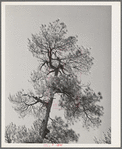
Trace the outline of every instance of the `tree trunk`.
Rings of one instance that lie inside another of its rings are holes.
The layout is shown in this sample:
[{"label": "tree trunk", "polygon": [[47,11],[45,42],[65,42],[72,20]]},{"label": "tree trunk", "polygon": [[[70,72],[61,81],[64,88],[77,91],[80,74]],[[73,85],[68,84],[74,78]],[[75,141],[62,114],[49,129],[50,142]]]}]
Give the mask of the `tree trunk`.
[{"label": "tree trunk", "polygon": [[45,136],[45,133],[46,131],[49,118],[49,116],[51,108],[53,101],[53,99],[54,95],[52,90],[50,90],[50,100],[47,107],[45,119],[45,122],[42,129],[42,135],[41,133],[42,140],[42,144]]},{"label": "tree trunk", "polygon": [[[45,136],[45,133],[46,131],[49,118],[49,116],[51,108],[53,102],[54,94],[52,89],[50,89],[50,100],[48,104],[45,118],[45,122],[43,126],[41,127],[43,127],[42,130],[42,135],[41,133],[42,137],[41,135],[42,139],[42,144]],[[52,64],[51,60],[52,56],[51,58],[51,52],[50,54],[48,53],[49,54],[49,58],[50,62],[49,61],[51,68],[53,68],[55,71],[55,76],[59,76],[58,75],[59,68],[56,69]],[[52,50],[51,49],[51,51],[52,51]]]}]

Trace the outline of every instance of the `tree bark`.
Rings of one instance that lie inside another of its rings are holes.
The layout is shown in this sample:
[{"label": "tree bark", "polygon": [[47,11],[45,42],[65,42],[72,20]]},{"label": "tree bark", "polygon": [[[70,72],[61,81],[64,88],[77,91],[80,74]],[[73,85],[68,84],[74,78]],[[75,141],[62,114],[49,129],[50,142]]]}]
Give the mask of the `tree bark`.
[{"label": "tree bark", "polygon": [[42,140],[42,144],[45,136],[45,133],[46,131],[49,118],[49,116],[51,108],[53,101],[53,99],[54,95],[52,90],[50,90],[50,100],[47,107],[45,119],[45,122],[42,129],[42,135],[41,133]]}]

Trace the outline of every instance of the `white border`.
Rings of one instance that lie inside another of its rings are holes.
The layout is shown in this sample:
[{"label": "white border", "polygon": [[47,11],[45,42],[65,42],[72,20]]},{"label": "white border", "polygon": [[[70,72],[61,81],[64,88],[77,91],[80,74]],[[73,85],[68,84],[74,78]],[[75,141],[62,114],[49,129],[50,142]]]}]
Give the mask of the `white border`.
[{"label": "white border", "polygon": [[[120,9],[121,3],[119,2],[2,2],[1,9],[2,18],[1,16],[2,28],[2,53],[1,51],[2,57],[2,95],[1,106],[2,110],[1,112],[2,120],[1,131],[2,129],[1,138],[1,143],[2,147],[27,147],[31,148],[31,147],[35,148],[37,147],[44,148],[44,145],[42,144],[10,144],[4,143],[4,133],[5,127],[4,123],[5,119],[5,94],[5,55],[5,12],[5,6],[8,5],[95,5],[99,6],[102,5],[106,6],[108,5],[112,7],[112,53],[112,58],[111,65],[112,63],[111,76],[112,74],[111,80],[112,84],[111,87],[112,107],[112,111],[111,116],[112,116],[111,120],[112,128],[112,144],[63,144],[62,148],[63,147],[109,147],[120,147],[121,143],[121,137],[120,135],[121,131],[120,126],[121,128],[120,122],[121,118],[120,109],[121,104],[120,89],[120,68],[121,64],[120,59],[120,34],[120,26],[121,28],[120,19],[121,15],[120,13]],[[58,146],[54,145],[48,144],[48,147],[56,147]]]},{"label": "white border", "polygon": [[111,6],[116,5],[120,5],[120,2],[60,2],[62,1],[56,2],[38,2],[34,1],[36,2],[2,2],[2,5],[74,5],[72,6],[77,5],[96,5],[94,6],[99,5],[103,5],[101,6],[110,5],[108,6],[113,5]]},{"label": "white border", "polygon": [[112,144],[114,141],[114,147],[116,147],[120,144],[121,140],[120,135],[121,131],[120,126],[121,128],[120,122],[121,124],[121,115],[120,111],[121,104],[120,87],[120,74],[121,58],[120,60],[121,55],[120,48],[121,50],[120,43],[120,38],[121,31],[120,29],[121,25],[120,20],[121,16],[120,11],[120,5],[119,5],[116,3],[112,9],[112,56],[111,61],[112,65],[111,78],[111,88],[112,106],[111,120],[112,128]]}]

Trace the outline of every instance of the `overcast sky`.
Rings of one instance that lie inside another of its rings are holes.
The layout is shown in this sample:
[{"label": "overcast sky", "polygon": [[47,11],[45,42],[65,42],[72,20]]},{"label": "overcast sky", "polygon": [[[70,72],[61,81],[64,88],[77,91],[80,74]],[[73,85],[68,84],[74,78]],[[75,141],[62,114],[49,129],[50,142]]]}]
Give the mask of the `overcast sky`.
[{"label": "overcast sky", "polygon": [[[78,35],[78,45],[82,45],[86,47],[91,48],[91,54],[94,58],[94,64],[89,75],[80,77],[84,83],[91,82],[91,87],[96,93],[100,91],[103,97],[101,104],[104,108],[104,115],[102,118],[102,124],[99,128],[95,130],[91,128],[89,131],[82,127],[80,122],[73,126],[73,129],[81,135],[78,143],[94,143],[93,138],[95,135],[97,138],[101,138],[103,132],[106,132],[111,125],[111,91],[110,93],[111,85],[111,74],[110,76],[111,70],[111,6],[11,6],[7,5],[5,13],[5,52],[5,78],[6,82],[5,87],[6,91],[5,108],[5,123],[7,126],[10,122],[14,122],[18,125],[22,125],[24,124],[29,127],[32,125],[33,121],[32,117],[27,116],[23,119],[19,118],[19,116],[12,107],[13,105],[9,102],[8,98],[9,94],[14,94],[22,89],[27,90],[33,88],[29,82],[31,72],[37,68],[38,64],[37,60],[32,55],[27,48],[28,42],[27,38],[31,38],[31,34],[39,33],[40,25],[44,24],[48,25],[49,22],[52,22],[59,18],[63,22],[67,25],[68,33],[69,36]],[[56,113],[63,117],[62,113],[57,111],[58,109],[53,108],[51,112],[51,116],[54,117]]]}]

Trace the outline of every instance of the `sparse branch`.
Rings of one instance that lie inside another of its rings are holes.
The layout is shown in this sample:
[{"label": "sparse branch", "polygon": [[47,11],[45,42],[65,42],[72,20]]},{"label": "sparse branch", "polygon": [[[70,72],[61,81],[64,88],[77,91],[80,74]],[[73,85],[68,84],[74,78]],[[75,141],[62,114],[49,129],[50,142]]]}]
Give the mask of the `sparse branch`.
[{"label": "sparse branch", "polygon": [[47,53],[49,52],[47,52],[48,50],[49,49],[45,46],[43,45],[45,44],[40,44],[37,39],[35,40],[36,44],[40,49],[45,48],[47,51],[44,52]]},{"label": "sparse branch", "polygon": [[28,104],[23,101],[25,105],[30,106],[32,106],[38,103],[38,101],[34,102],[35,103]]},{"label": "sparse branch", "polygon": [[[44,96],[39,97],[33,96],[31,96],[27,94],[23,94],[23,96],[29,96],[27,97],[32,98],[36,100],[37,102],[34,103],[34,104],[39,102],[45,105],[47,105],[47,103],[39,98],[42,98]],[[32,103],[32,105],[33,105],[33,104]]]},{"label": "sparse branch", "polygon": [[[22,113],[28,110],[29,106],[30,105],[26,105],[25,107],[20,109],[22,111],[19,113]],[[17,108],[14,109],[17,111],[18,111],[20,110]]]},{"label": "sparse branch", "polygon": [[83,106],[84,112],[89,121],[94,124],[94,122],[92,120],[88,115]]},{"label": "sparse branch", "polygon": [[49,62],[47,61],[43,61],[45,62],[41,65],[40,70],[41,70],[44,65],[47,64],[47,67]]}]

